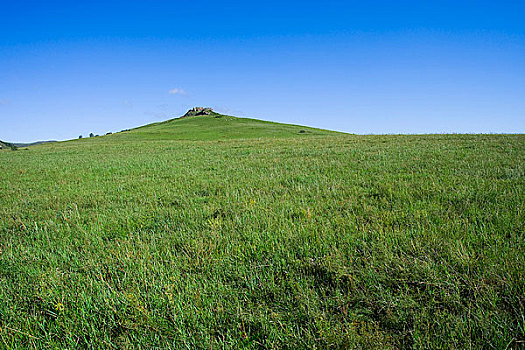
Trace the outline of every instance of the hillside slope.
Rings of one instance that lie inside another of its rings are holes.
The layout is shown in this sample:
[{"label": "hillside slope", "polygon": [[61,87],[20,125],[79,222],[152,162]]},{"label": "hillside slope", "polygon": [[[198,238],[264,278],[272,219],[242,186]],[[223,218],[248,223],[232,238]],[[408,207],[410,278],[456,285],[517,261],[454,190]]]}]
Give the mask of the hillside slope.
[{"label": "hillside slope", "polygon": [[10,143],[3,141],[0,140],[0,150],[5,149],[12,149],[14,145],[15,147],[17,146]]},{"label": "hillside slope", "polygon": [[151,124],[111,135],[112,137],[137,140],[143,139],[160,140],[207,140],[230,139],[259,138],[272,137],[302,137],[314,135],[331,135],[338,134],[337,132],[296,125],[278,123],[246,118],[241,118],[213,113],[209,115],[188,116],[169,120],[164,122]]},{"label": "hillside slope", "polygon": [[274,349],[518,349],[525,331],[525,224],[525,135],[353,135],[232,117],[206,115],[185,117],[106,136],[35,146],[19,152],[0,151],[0,349],[43,348]]},{"label": "hillside slope", "polygon": [[36,146],[38,145],[51,143],[58,142],[55,140],[49,140],[47,141],[39,141],[27,143],[12,143],[17,147],[27,147]]},{"label": "hillside slope", "polygon": [[40,141],[28,143],[11,143],[4,141],[0,141],[0,149],[12,149],[13,147],[17,148],[34,146],[44,144],[52,143],[57,141],[52,140],[48,141]]}]

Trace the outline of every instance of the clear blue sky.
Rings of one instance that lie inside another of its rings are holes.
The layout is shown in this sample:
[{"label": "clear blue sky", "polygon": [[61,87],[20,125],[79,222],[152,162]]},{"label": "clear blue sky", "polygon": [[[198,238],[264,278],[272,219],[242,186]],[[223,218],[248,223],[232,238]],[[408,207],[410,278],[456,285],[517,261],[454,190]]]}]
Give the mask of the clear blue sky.
[{"label": "clear blue sky", "polygon": [[0,140],[20,142],[53,139],[60,140],[124,129],[179,116],[192,106],[209,106],[228,114],[306,125],[355,133],[398,133],[485,132],[525,133],[525,1],[199,1],[180,1],[84,1],[4,1],[0,3]]}]

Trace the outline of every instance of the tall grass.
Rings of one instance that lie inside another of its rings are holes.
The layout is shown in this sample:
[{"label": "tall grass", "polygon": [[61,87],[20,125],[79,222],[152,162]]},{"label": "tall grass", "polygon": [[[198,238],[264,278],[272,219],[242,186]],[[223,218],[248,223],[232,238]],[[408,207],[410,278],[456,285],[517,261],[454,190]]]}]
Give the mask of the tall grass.
[{"label": "tall grass", "polygon": [[17,152],[0,151],[0,347],[11,348],[257,348],[280,349],[315,348],[517,348],[525,338],[525,253],[524,234],[525,136],[516,135],[359,136],[332,134],[281,137],[241,139],[169,140],[136,131],[104,137],[38,146]]}]

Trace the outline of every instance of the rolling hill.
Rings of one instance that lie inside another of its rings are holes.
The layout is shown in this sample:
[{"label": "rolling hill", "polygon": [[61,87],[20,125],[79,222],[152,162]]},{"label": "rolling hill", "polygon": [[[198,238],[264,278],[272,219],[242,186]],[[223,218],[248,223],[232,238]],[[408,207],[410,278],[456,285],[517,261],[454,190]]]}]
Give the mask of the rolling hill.
[{"label": "rolling hill", "polygon": [[57,142],[55,141],[40,141],[29,143],[11,143],[3,141],[0,141],[0,149],[11,149],[14,147],[13,146],[17,148],[24,147],[36,146],[37,145],[43,144]]},{"label": "rolling hill", "polygon": [[11,149],[13,148],[13,144],[3,141],[0,140],[0,150],[5,149]]},{"label": "rolling hill", "polygon": [[264,121],[255,119],[233,117],[212,112],[208,115],[204,115],[186,116],[159,123],[151,124],[112,135],[121,139],[144,140],[211,140],[226,139],[295,137],[303,137],[311,135],[333,135],[337,132],[308,127]]},{"label": "rolling hill", "polygon": [[524,212],[525,198],[525,135],[407,135],[359,136],[291,125],[211,114],[179,118],[105,136],[35,146],[19,152],[0,152],[0,348],[36,348],[300,349],[517,348],[524,338],[525,290]]}]

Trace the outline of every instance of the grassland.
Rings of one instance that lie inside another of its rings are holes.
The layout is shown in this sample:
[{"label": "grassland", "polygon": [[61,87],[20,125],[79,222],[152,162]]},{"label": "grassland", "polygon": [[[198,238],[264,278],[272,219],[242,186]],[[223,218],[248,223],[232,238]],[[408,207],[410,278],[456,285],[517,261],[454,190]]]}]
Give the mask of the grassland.
[{"label": "grassland", "polygon": [[211,116],[185,118],[108,136],[36,146],[24,150],[0,152],[0,348],[171,348],[175,349],[426,348],[518,348],[525,337],[525,214],[525,135],[356,136],[306,128]]},{"label": "grassland", "polygon": [[247,139],[252,138],[277,138],[300,137],[319,135],[333,135],[337,132],[296,125],[284,124],[265,121],[247,118],[240,118],[214,113],[209,116],[185,117],[173,119],[164,122],[152,124],[119,133],[111,136],[120,140],[185,140],[192,141],[215,140]]}]

